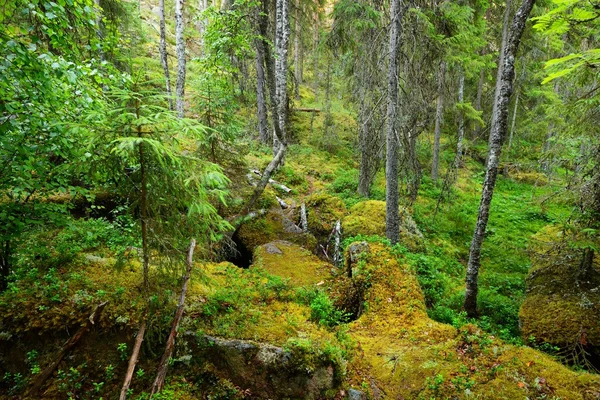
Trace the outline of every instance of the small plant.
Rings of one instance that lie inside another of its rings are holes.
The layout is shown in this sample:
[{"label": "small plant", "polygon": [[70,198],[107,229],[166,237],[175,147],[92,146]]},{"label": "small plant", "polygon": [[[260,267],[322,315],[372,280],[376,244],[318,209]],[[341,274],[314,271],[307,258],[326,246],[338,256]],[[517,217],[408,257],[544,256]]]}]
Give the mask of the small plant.
[{"label": "small plant", "polygon": [[127,344],[125,343],[119,343],[117,346],[117,350],[119,354],[121,360],[123,361],[127,360],[128,356],[127,351]]},{"label": "small plant", "polygon": [[320,324],[331,328],[332,327],[348,321],[348,314],[341,310],[335,308],[330,298],[324,292],[318,292],[318,294],[312,301],[310,305],[311,311],[311,319]]}]

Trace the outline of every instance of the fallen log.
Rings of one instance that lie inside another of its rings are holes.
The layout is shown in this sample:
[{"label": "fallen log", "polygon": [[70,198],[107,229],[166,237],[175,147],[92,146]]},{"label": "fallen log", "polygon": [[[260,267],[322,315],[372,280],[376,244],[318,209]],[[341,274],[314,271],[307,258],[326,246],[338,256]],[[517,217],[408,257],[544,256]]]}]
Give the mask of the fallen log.
[{"label": "fallen log", "polygon": [[295,108],[294,111],[301,112],[305,112],[320,113],[321,111],[320,109],[312,108]]},{"label": "fallen log", "polygon": [[138,361],[139,354],[144,337],[147,323],[145,316],[138,331],[133,351],[129,361],[127,371],[120,395],[119,400],[126,400],[128,391],[132,380],[135,367]]},{"label": "fallen log", "polygon": [[[269,177],[268,182],[268,183],[272,185],[286,193],[291,193],[292,189],[281,183],[270,178]],[[251,172],[258,176],[262,178],[262,175],[260,171],[256,170],[251,170]],[[257,184],[253,184],[254,187]]]},{"label": "fallen log", "polygon": [[62,360],[67,354],[79,341],[83,335],[89,331],[91,327],[97,323],[101,313],[107,302],[103,302],[96,306],[86,322],[65,344],[57,356],[35,379],[30,389],[26,394],[26,397],[36,397],[41,387],[56,369]]},{"label": "fallen log", "polygon": [[172,325],[171,331],[166,344],[165,350],[159,364],[157,375],[153,384],[150,396],[152,400],[153,395],[160,392],[162,390],[167,373],[169,362],[175,349],[175,341],[177,334],[177,330],[183,315],[185,298],[193,264],[193,255],[196,244],[195,239],[192,239],[188,250],[187,259],[187,267],[183,282],[180,296],[174,319]]}]

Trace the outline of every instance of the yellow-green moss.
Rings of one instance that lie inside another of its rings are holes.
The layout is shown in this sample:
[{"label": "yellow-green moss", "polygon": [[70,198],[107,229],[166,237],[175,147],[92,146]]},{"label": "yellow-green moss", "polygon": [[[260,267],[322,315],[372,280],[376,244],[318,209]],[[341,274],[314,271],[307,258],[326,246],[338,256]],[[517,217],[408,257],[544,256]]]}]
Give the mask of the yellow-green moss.
[{"label": "yellow-green moss", "polygon": [[275,241],[268,244],[256,248],[254,255],[254,262],[252,267],[259,267],[264,269],[270,274],[289,279],[291,284],[298,286],[314,285],[322,281],[328,277],[330,272],[331,266],[300,246],[284,241]]},{"label": "yellow-green moss", "polygon": [[244,223],[240,228],[237,233],[238,238],[244,246],[251,251],[260,245],[276,240],[287,240],[304,246],[309,249],[313,249],[316,245],[316,240],[313,235],[290,232],[286,231],[284,224],[286,216],[279,210],[270,210],[267,214]]},{"label": "yellow-green moss", "polygon": [[332,231],[336,222],[344,217],[346,210],[345,204],[343,202],[340,198],[323,193],[317,193],[306,198],[307,217],[308,227],[311,232],[320,237],[327,237]]},{"label": "yellow-green moss", "polygon": [[515,181],[532,185],[543,186],[548,184],[548,179],[546,175],[542,173],[536,172],[528,172],[520,171],[516,172],[510,173],[510,177],[515,180]]},{"label": "yellow-green moss", "polygon": [[[385,236],[385,228],[386,206],[384,201],[370,200],[358,203],[349,209],[348,215],[342,220],[342,228],[345,236],[368,235],[374,235]],[[400,221],[400,232],[401,242],[409,248],[417,248],[420,244],[422,235],[418,229],[408,210],[400,207],[399,211]]]}]

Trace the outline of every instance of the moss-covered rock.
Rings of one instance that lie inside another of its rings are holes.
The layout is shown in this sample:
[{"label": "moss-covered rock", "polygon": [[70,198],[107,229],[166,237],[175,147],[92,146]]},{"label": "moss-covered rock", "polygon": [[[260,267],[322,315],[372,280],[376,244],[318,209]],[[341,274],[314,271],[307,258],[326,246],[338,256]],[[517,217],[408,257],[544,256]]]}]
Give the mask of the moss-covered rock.
[{"label": "moss-covered rock", "polygon": [[[385,236],[385,228],[386,206],[384,201],[370,200],[358,203],[349,209],[348,215],[342,221],[342,228],[345,236],[368,235],[374,235]],[[410,248],[418,247],[423,236],[409,212],[405,209],[401,207],[399,211],[400,221],[400,232],[401,242]]]},{"label": "moss-covered rock", "polygon": [[276,208],[270,210],[264,215],[258,217],[246,222],[241,226],[236,235],[239,242],[249,250],[252,251],[258,246],[277,240],[287,240],[301,245],[308,249],[314,249],[317,242],[313,235],[302,232],[296,224],[283,214],[281,210]]},{"label": "moss-covered rock", "polygon": [[[560,353],[570,362],[589,362],[600,358],[600,286],[600,257],[596,256],[594,262],[595,271],[590,282],[583,284],[577,281],[578,271],[582,257],[582,251],[567,246],[563,233],[558,227],[550,226],[536,234],[530,248],[532,264],[527,281],[527,296],[521,307],[519,316],[523,337],[538,344],[545,343],[560,348]],[[585,356],[584,349],[589,355]]]},{"label": "moss-covered rock", "polygon": [[343,218],[346,212],[346,208],[344,203],[340,198],[324,193],[318,193],[307,197],[306,201],[308,229],[311,233],[320,238],[327,238],[331,233],[334,227],[335,223]]},{"label": "moss-covered rock", "polygon": [[289,279],[290,283],[295,286],[301,286],[314,285],[321,282],[330,275],[331,265],[321,260],[310,252],[303,248],[290,242],[282,241],[275,241],[270,243],[257,247],[254,253],[254,260],[253,267],[257,267],[262,268],[270,274]]},{"label": "moss-covered rock", "polygon": [[528,398],[600,399],[600,376],[574,372],[536,350],[508,345],[472,325],[466,325],[457,330],[451,326],[435,322],[427,316],[422,292],[412,271],[401,259],[397,259],[382,245],[369,243],[369,251],[355,261],[353,279],[363,279],[366,284],[364,296],[366,312],[350,325],[348,334],[358,345],[357,353],[348,366],[348,384],[355,387],[366,388],[372,398],[442,399],[451,398],[511,399]]}]

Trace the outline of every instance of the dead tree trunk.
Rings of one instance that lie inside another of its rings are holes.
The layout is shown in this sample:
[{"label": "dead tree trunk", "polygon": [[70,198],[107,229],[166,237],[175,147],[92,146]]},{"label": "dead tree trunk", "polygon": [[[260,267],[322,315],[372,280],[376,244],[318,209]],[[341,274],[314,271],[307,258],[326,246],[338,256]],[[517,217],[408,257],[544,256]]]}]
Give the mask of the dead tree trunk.
[{"label": "dead tree trunk", "polygon": [[[260,38],[255,38],[256,58],[257,82],[257,115],[258,121],[259,139],[261,143],[266,144],[269,142],[268,122],[266,97],[265,67],[265,52],[263,40]],[[261,17],[259,11],[257,7],[255,14],[258,21]]]},{"label": "dead tree trunk", "polygon": [[167,373],[169,362],[174,351],[175,345],[175,341],[177,334],[177,330],[183,315],[184,309],[185,298],[193,264],[193,255],[196,244],[195,238],[191,240],[187,255],[187,265],[180,296],[174,319],[172,325],[170,334],[167,340],[165,350],[159,364],[157,375],[153,384],[150,396],[150,399],[155,394],[160,392],[162,390]]},{"label": "dead tree trunk", "polygon": [[27,392],[26,397],[30,397],[35,398],[42,386],[54,372],[60,363],[67,354],[92,327],[98,322],[101,312],[108,302],[103,302],[95,307],[85,324],[71,337],[63,347],[55,359],[37,376],[28,392]]},{"label": "dead tree trunk", "polygon": [[175,31],[176,35],[176,50],[178,65],[176,84],[176,109],[177,113],[180,118],[184,118],[184,99],[185,91],[186,69],[185,44],[184,31],[184,18],[183,14],[184,6],[184,0],[175,0],[176,8],[175,13],[176,27]]},{"label": "dead tree trunk", "polygon": [[508,41],[502,47],[505,53],[501,59],[504,65],[501,65],[502,75],[498,84],[494,105],[495,115],[493,115],[489,143],[488,157],[477,221],[471,245],[466,277],[466,287],[464,309],[469,317],[477,317],[478,274],[480,265],[481,249],[489,217],[490,208],[497,176],[502,145],[507,132],[508,106],[513,87],[515,58],[525,26],[535,0],[524,0],[513,19]]},{"label": "dead tree trunk", "polygon": [[300,228],[301,226],[303,232],[306,233],[308,232],[308,227],[307,218],[306,207],[305,203],[301,203],[300,216]]},{"label": "dead tree trunk", "polygon": [[[464,113],[461,109],[458,116],[458,130],[457,149],[455,157],[454,167],[457,172],[460,167],[462,162],[463,144],[465,129],[464,117]],[[464,72],[461,67],[459,74],[458,101],[461,105],[464,101]]]},{"label": "dead tree trunk", "polygon": [[139,328],[137,335],[132,354],[129,361],[124,383],[121,390],[119,400],[126,400],[128,391],[132,380],[134,371],[137,364],[141,347],[144,337],[147,324],[145,317]]},{"label": "dead tree trunk", "polygon": [[[481,67],[480,74],[478,82],[476,98],[475,102],[475,106],[474,108],[478,111],[482,111],[482,104],[483,86],[485,78],[485,68]],[[482,128],[478,126],[473,129],[471,136],[472,141],[476,140],[478,135],[478,131]]]},{"label": "dead tree trunk", "polygon": [[165,81],[167,97],[170,111],[174,109],[173,105],[172,90],[171,92],[170,73],[168,63],[166,44],[166,32],[165,11],[164,0],[159,0],[160,28],[160,35],[159,50],[161,62],[165,75]]},{"label": "dead tree trunk", "polygon": [[300,0],[296,0],[295,5],[295,18],[294,41],[294,66],[295,88],[295,98],[300,100],[299,86],[302,82],[301,66],[300,61],[300,43],[301,45],[300,36]]},{"label": "dead tree trunk", "polygon": [[441,132],[441,127],[443,116],[443,91],[444,87],[445,63],[446,62],[442,61],[439,68],[438,87],[438,96],[437,100],[435,121],[434,138],[434,142],[432,166],[432,170],[431,174],[433,182],[437,182],[438,178],[439,162],[439,155]]},{"label": "dead tree trunk", "polygon": [[386,130],[386,237],[394,244],[399,242],[399,219],[398,208],[399,202],[398,179],[398,149],[399,145],[395,129],[398,106],[398,62],[400,36],[402,13],[401,6],[402,8],[401,0],[392,0],[391,13],[391,21],[389,45],[388,90],[388,98]]}]

